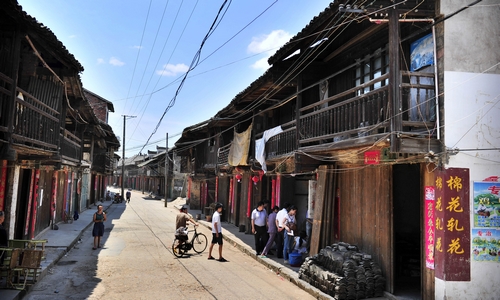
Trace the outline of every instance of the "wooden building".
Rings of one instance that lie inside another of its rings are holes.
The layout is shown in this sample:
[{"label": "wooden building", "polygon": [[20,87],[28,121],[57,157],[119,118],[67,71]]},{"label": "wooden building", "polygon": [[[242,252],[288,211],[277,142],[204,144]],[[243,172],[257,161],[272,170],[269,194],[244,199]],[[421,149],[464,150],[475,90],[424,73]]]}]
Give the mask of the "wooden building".
[{"label": "wooden building", "polygon": [[[119,142],[106,121],[98,118],[83,89],[79,75],[84,69],[48,28],[24,12],[15,0],[2,1],[0,9],[0,161],[0,209],[6,212],[6,222],[10,238],[26,239],[33,238],[43,230],[63,220],[69,220],[73,214],[87,208],[92,203],[104,196],[106,175],[112,172],[112,153],[119,148]],[[100,97],[94,104],[104,101]]]},{"label": "wooden building", "polygon": [[[268,60],[270,68],[209,120],[185,129],[176,145],[184,159],[183,169],[191,174],[192,186],[190,197],[192,205],[202,208],[215,200],[224,203],[226,220],[235,226],[248,225],[250,212],[260,200],[268,200],[272,206],[290,203],[298,207],[299,226],[303,225],[307,209],[314,212],[311,254],[337,241],[355,244],[381,265],[386,280],[386,291],[393,294],[412,293],[424,299],[451,297],[458,300],[463,292],[475,300],[499,290],[481,283],[483,279],[494,286],[494,279],[481,277],[479,265],[471,263],[469,240],[472,233],[467,229],[461,238],[464,250],[443,252],[441,241],[450,240],[451,231],[430,225],[450,219],[449,215],[440,215],[440,183],[445,177],[462,179],[467,191],[462,196],[467,214],[460,215],[460,222],[468,223],[473,211],[469,205],[469,177],[455,174],[475,173],[475,179],[498,178],[498,155],[486,152],[498,150],[498,140],[488,133],[488,147],[473,136],[477,126],[471,119],[470,128],[444,127],[449,118],[474,119],[497,133],[500,128],[483,120],[481,114],[463,115],[469,106],[481,112],[483,106],[498,112],[491,104],[497,102],[499,68],[497,47],[492,55],[481,42],[490,43],[487,32],[498,34],[500,30],[493,13],[480,5],[476,7],[436,0],[414,1],[334,1]],[[473,76],[457,75],[452,72],[476,72],[479,65],[493,74],[471,85],[458,87],[449,78]],[[454,144],[477,151],[476,160],[496,157],[496,178],[494,166],[485,166],[450,149]],[[458,33],[461,22],[467,24],[466,37],[482,41],[471,46],[478,51],[474,54],[465,46],[467,38]],[[481,90],[489,90],[487,99],[475,102]],[[454,89],[471,96],[462,98]],[[482,291],[472,287],[477,284],[484,286]],[[488,265],[488,269],[495,270],[499,267]],[[242,147],[241,139],[249,139]],[[472,56],[474,63],[466,63]],[[250,129],[250,136],[242,137]]]}]

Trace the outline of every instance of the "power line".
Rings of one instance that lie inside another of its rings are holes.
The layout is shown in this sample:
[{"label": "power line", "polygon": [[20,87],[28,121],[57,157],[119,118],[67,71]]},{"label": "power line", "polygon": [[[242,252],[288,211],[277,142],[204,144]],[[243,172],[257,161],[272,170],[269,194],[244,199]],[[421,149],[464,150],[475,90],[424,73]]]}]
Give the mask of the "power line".
[{"label": "power line", "polygon": [[[221,6],[213,22],[206,35],[202,41],[198,51],[196,53],[188,70],[181,81],[174,96],[165,110],[160,119],[157,125],[150,136],[146,142],[146,145],[154,134],[155,134],[168,110],[175,104],[175,101],[182,88],[187,76],[198,64],[202,49],[206,41],[218,24],[217,21],[220,15],[228,0],[225,0]],[[140,152],[144,149],[144,145]],[[226,10],[227,12],[227,7]]]}]

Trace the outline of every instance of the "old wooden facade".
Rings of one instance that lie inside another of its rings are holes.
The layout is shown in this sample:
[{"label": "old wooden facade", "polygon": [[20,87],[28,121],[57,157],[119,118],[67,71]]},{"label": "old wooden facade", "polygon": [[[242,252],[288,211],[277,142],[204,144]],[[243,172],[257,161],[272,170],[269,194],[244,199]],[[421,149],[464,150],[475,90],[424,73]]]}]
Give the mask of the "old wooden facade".
[{"label": "old wooden facade", "polygon": [[[0,209],[7,213],[6,223],[10,238],[34,238],[39,232],[63,220],[68,220],[74,213],[86,208],[104,196],[106,175],[112,172],[113,151],[118,150],[119,142],[107,122],[107,111],[113,111],[112,103],[89,92],[93,99],[88,98],[82,87],[79,74],[84,68],[67,50],[51,31],[23,11],[15,0],[2,1],[0,9],[0,139]],[[95,106],[103,106],[106,118],[99,118],[95,112]]]},{"label": "old wooden facade", "polygon": [[[423,186],[433,182],[433,170],[440,159],[433,153],[441,153],[439,117],[438,78],[434,64],[416,68],[411,67],[413,44],[424,37],[439,49],[440,36],[434,33],[431,25],[436,17],[434,1],[419,1],[418,10],[414,9],[416,2],[375,1],[355,8],[356,1],[335,1],[269,59],[270,68],[211,119],[185,129],[176,145],[184,158],[183,171],[190,172],[192,182],[190,200],[192,207],[202,208],[215,201],[224,203],[224,219],[235,226],[248,225],[250,212],[260,200],[268,200],[271,206],[289,203],[297,205],[299,225],[304,229],[305,215],[308,208],[314,211],[311,254],[337,241],[355,244],[368,253],[380,264],[387,279],[386,290],[392,294],[412,286],[423,298],[434,299],[434,271],[424,267],[425,259],[422,231]],[[248,159],[235,163],[234,157],[236,140],[250,127]],[[264,162],[258,150],[264,141]]]}]

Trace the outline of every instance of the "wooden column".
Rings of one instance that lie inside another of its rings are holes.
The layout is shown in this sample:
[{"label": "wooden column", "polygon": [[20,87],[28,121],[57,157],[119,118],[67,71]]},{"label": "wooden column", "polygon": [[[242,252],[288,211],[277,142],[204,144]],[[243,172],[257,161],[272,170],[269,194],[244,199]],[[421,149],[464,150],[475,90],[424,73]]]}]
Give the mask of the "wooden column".
[{"label": "wooden column", "polygon": [[389,103],[391,106],[391,118],[390,120],[391,136],[390,148],[391,152],[398,152],[400,148],[398,133],[402,131],[402,122],[400,92],[400,85],[401,81],[400,76],[400,32],[398,11],[395,9],[389,9]]}]

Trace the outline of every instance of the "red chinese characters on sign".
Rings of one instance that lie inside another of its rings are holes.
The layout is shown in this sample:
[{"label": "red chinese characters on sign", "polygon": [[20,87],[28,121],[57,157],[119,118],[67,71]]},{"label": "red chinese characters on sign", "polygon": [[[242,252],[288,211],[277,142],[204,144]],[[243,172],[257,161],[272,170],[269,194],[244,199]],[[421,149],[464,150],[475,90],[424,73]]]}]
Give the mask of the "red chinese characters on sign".
[{"label": "red chinese characters on sign", "polygon": [[470,281],[470,219],[469,196],[469,169],[451,168],[438,172],[435,187],[436,191],[434,231],[435,229],[435,274],[437,278],[448,281]]},{"label": "red chinese characters on sign", "polygon": [[432,186],[425,186],[425,209],[424,207],[425,214],[424,218],[425,224],[425,240],[426,262],[426,267],[430,269],[434,269],[434,245],[435,237],[434,224],[435,216],[434,218],[435,195],[435,188]]}]

